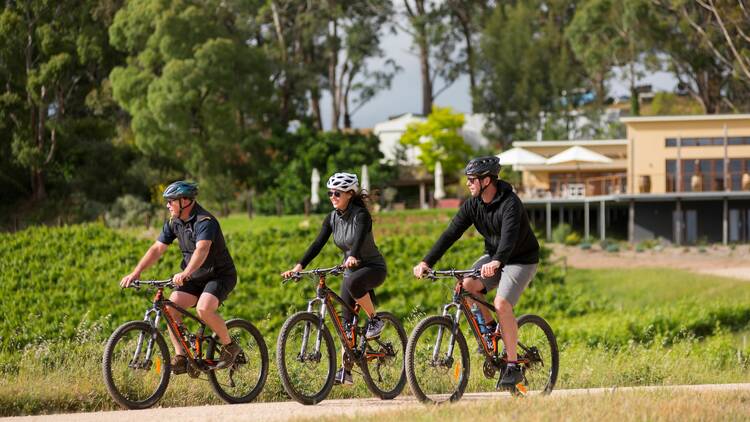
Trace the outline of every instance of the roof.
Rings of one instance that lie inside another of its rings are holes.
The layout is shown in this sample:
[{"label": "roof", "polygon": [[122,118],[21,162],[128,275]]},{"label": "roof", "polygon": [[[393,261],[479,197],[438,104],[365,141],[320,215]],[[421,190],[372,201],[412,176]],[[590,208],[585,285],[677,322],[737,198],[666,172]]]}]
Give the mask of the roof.
[{"label": "roof", "polygon": [[667,122],[699,121],[743,120],[750,120],[750,114],[705,114],[703,115],[687,115],[665,116],[650,116],[628,117],[623,117],[619,120],[624,123],[644,123]]},{"label": "roof", "polygon": [[547,140],[539,141],[516,141],[512,143],[514,147],[530,148],[531,147],[558,147],[581,146],[595,146],[618,145],[628,145],[628,139],[611,139],[609,140],[555,140],[545,141]]}]

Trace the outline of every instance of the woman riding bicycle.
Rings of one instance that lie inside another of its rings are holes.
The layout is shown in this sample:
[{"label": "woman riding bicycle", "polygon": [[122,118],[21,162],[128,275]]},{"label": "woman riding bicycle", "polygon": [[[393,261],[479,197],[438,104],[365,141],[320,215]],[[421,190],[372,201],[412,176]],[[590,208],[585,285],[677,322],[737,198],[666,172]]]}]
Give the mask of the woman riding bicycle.
[{"label": "woman riding bicycle", "polygon": [[[365,338],[374,338],[380,336],[385,323],[376,316],[374,289],[384,282],[387,272],[385,260],[375,244],[372,232],[372,219],[365,203],[368,199],[367,195],[359,191],[357,175],[349,173],[336,173],[327,181],[328,194],[334,209],[323,221],[320,233],[299,262],[290,270],[281,274],[286,278],[301,270],[317,256],[332,234],[336,245],[344,252],[344,264],[345,270],[340,297],[352,307],[357,302],[367,314],[369,319]],[[335,384],[351,385],[353,381],[350,369],[342,366],[336,373]],[[345,323],[351,323],[353,318],[348,309],[344,308],[342,314]]]}]

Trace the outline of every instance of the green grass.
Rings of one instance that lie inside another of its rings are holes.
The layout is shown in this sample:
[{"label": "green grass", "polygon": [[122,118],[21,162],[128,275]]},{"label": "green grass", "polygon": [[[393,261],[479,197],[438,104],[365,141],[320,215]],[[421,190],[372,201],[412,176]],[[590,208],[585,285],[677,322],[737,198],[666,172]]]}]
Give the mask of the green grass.
[{"label": "green grass", "polygon": [[[539,313],[551,323],[561,348],[561,370],[557,388],[573,388],[662,384],[742,382],[750,379],[750,283],[720,277],[656,268],[590,270],[570,269],[563,283],[559,270],[545,261],[539,277],[523,295],[516,314]],[[151,296],[149,292],[120,291],[116,283],[134,264],[153,239],[133,231],[114,232],[96,224],[61,228],[39,228],[0,236],[0,273],[0,300],[4,312],[0,333],[0,416],[115,408],[102,385],[100,362],[104,342],[117,324],[141,318]],[[322,216],[261,217],[250,220],[240,215],[221,220],[240,274],[240,283],[221,313],[225,316],[249,318],[264,334],[273,361],[279,326],[293,311],[302,309],[314,294],[313,283],[281,285],[278,274],[296,261],[316,234]],[[380,308],[400,315],[409,333],[419,319],[439,312],[440,306],[450,300],[452,284],[413,280],[411,268],[435,241],[454,211],[381,213],[376,216],[376,241],[389,262],[389,278],[378,290]],[[218,403],[207,383],[177,376],[159,405],[170,406]],[[464,267],[482,252],[482,241],[470,232],[441,260],[441,268]],[[496,381],[483,379],[480,358],[474,356],[469,391],[490,391]],[[286,400],[273,363],[261,401]],[[161,277],[171,273],[176,266],[178,254],[173,246],[167,258],[145,276]],[[330,398],[371,397],[360,379],[352,389],[334,389]],[[339,259],[339,252],[329,245],[312,265],[326,265]],[[470,350],[476,348],[470,333],[464,328]],[[337,290],[340,280],[331,280],[331,286]]]}]

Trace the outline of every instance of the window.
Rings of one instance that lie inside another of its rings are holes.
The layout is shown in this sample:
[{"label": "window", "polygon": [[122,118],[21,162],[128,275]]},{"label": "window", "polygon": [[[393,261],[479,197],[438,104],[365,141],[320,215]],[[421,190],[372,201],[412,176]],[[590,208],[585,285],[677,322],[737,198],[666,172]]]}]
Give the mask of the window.
[{"label": "window", "polygon": [[[679,139],[682,147],[705,146],[724,146],[724,137],[703,137],[701,138],[683,138]],[[740,137],[727,137],[727,145],[750,145],[750,136],[744,136]],[[678,142],[678,138],[665,138],[665,147],[677,147]]]}]

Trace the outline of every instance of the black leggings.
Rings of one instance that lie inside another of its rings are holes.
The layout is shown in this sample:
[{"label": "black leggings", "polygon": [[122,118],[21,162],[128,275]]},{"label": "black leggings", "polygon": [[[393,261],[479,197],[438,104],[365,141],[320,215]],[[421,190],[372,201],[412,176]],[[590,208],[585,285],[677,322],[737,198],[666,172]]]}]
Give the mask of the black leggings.
[{"label": "black leggings", "polygon": [[[374,305],[376,302],[374,289],[382,284],[387,276],[386,268],[379,266],[363,267],[345,273],[340,295],[344,302],[352,307],[357,303],[355,299],[362,298],[368,292]],[[354,317],[347,308],[343,308],[342,314],[344,321],[351,322]]]}]

